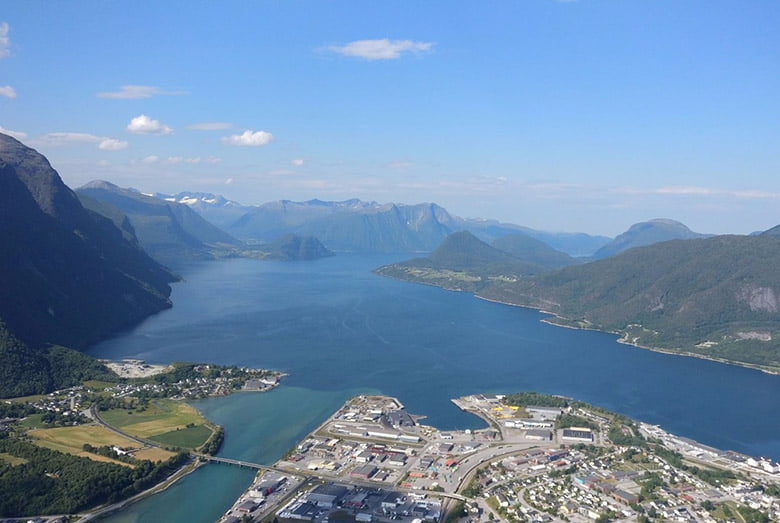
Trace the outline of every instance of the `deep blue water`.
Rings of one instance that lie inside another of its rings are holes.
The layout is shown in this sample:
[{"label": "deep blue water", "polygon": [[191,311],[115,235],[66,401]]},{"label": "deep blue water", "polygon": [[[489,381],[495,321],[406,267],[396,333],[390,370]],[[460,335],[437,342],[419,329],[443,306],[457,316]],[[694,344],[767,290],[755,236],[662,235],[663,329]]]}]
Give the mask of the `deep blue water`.
[{"label": "deep blue water", "polygon": [[[158,363],[183,360],[273,368],[290,373],[281,388],[269,394],[244,394],[198,403],[205,415],[226,427],[228,437],[222,455],[272,462],[350,396],[359,392],[378,391],[399,397],[411,412],[428,416],[426,423],[445,429],[481,427],[482,421],[457,409],[449,399],[470,393],[533,390],[572,396],[718,447],[780,459],[780,422],[775,412],[780,401],[780,376],[699,359],[661,354],[616,343],[615,335],[555,327],[541,322],[545,316],[537,311],[488,302],[466,294],[378,277],[370,269],[393,260],[387,257],[340,256],[312,262],[264,262],[240,259],[192,264],[179,270],[187,280],[174,286],[174,308],[156,315],[131,331],[91,348],[90,354],[110,358],[139,358]],[[248,483],[252,476],[228,467],[207,466],[165,493],[131,507],[122,519],[152,521],[164,510],[167,520],[213,520]],[[200,511],[174,515],[171,507],[179,504],[179,496],[199,500]],[[208,489],[210,498],[198,497]]]}]

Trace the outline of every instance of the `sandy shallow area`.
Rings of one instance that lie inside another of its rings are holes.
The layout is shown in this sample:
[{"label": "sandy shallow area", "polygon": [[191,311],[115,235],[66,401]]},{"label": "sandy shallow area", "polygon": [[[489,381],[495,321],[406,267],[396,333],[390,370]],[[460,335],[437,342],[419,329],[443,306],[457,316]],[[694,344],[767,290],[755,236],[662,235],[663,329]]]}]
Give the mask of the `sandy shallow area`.
[{"label": "sandy shallow area", "polygon": [[172,368],[170,365],[154,365],[148,364],[142,360],[126,359],[128,360],[110,361],[103,361],[104,364],[121,377],[126,378],[135,378],[148,377],[168,371]]}]

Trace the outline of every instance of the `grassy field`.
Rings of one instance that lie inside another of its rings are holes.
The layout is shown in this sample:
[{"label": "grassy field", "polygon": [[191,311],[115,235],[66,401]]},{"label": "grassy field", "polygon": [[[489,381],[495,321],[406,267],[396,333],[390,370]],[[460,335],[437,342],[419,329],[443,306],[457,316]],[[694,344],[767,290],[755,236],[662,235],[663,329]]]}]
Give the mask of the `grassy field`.
[{"label": "grassy field", "polygon": [[204,425],[196,425],[194,426],[175,430],[154,436],[150,437],[151,440],[167,445],[194,449],[204,444],[212,434],[211,429]]},{"label": "grassy field", "polygon": [[147,460],[155,462],[163,461],[168,459],[176,453],[157,448],[145,448],[134,453],[134,457],[141,460]]},{"label": "grassy field", "polygon": [[208,422],[197,410],[186,403],[162,399],[151,402],[145,411],[118,409],[111,409],[100,414],[104,421],[110,425],[117,427],[130,434],[143,438],[150,438],[180,429],[186,428],[188,424],[202,425]]},{"label": "grassy field", "polygon": [[29,402],[33,403],[39,400],[48,397],[45,395],[29,395],[31,396],[26,396],[6,399],[6,401],[10,401],[16,403],[22,403]]},{"label": "grassy field", "polygon": [[107,445],[115,445],[125,448],[137,448],[138,443],[118,435],[98,425],[79,425],[79,426],[32,430],[28,434],[37,445],[70,454],[89,458],[98,461],[106,461],[124,465],[128,464],[84,451],[83,444],[88,443],[96,447]]},{"label": "grassy field", "polygon": [[117,384],[112,382],[93,380],[83,382],[83,385],[90,388],[98,390],[102,390],[108,387],[114,386]]},{"label": "grassy field", "polygon": [[47,426],[42,420],[42,414],[37,413],[35,414],[31,414],[19,421],[18,425],[23,428],[28,429],[33,429],[42,428]]},{"label": "grassy field", "polygon": [[0,461],[5,462],[13,466],[19,465],[21,464],[28,463],[29,460],[6,453],[0,453]]}]

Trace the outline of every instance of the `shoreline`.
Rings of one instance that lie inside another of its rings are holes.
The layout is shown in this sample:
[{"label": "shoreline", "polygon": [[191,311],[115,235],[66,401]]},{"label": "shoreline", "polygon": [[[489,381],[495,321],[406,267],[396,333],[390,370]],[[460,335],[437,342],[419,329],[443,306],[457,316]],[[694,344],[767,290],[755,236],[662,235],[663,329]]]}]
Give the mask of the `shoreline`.
[{"label": "shoreline", "polygon": [[193,459],[193,461],[184,465],[179,469],[174,472],[170,476],[160,483],[150,488],[131,497],[106,507],[100,508],[93,512],[87,514],[77,520],[79,523],[94,520],[98,521],[110,515],[123,510],[132,505],[147,498],[163,492],[181,480],[194,472],[206,464],[198,459]]},{"label": "shoreline", "polygon": [[[766,368],[762,366],[745,362],[741,362],[714,357],[709,357],[705,355],[686,351],[647,346],[628,341],[623,333],[592,327],[580,327],[572,325],[566,325],[554,322],[549,318],[542,318],[539,321],[553,326],[575,330],[581,330],[599,332],[611,334],[618,336],[617,343],[659,353],[678,356],[692,357],[724,364],[757,370],[770,375],[780,375],[780,369],[776,369]],[[512,303],[485,297],[475,293],[471,293],[477,298],[486,301],[499,304],[533,310],[565,321],[567,318],[546,310],[531,306]]]},{"label": "shoreline", "polygon": [[[414,466],[426,470],[431,465],[417,465],[410,459],[400,471],[400,479],[394,479],[388,484],[367,479],[356,479],[346,472],[315,472],[318,468],[305,468],[307,455],[293,461],[302,465],[291,466],[284,455],[271,465],[272,470],[306,478],[280,501],[265,505],[259,521],[270,521],[294,495],[306,499],[307,489],[314,482],[333,483],[356,489],[374,489],[438,498],[443,516],[447,515],[453,500],[477,502],[484,497],[480,492],[465,494],[464,487],[470,485],[477,471],[488,467],[493,462],[528,451],[541,452],[540,448],[555,452],[566,447],[564,428],[556,428],[555,433],[562,431],[563,435],[552,435],[549,441],[543,441],[513,432],[515,428],[505,429],[501,421],[503,416],[495,417],[486,409],[494,405],[492,398],[481,398],[479,394],[449,399],[460,409],[476,416],[487,423],[486,429],[454,429],[446,431],[418,424],[420,435],[424,437],[417,448],[420,455],[434,455],[434,461],[447,458],[457,465],[449,474],[447,489],[439,489],[438,477],[422,475]],[[708,468],[745,473],[750,481],[779,484],[780,479],[755,463],[750,463],[751,456],[719,447],[713,447],[633,418],[627,418],[643,438],[659,438],[659,446],[680,454],[681,458]],[[303,443],[312,439],[331,440],[334,444],[343,439],[349,442],[368,442],[385,446],[387,439],[368,438],[345,430],[338,433],[328,430],[331,425],[357,423],[339,417],[342,411],[364,397],[356,396],[347,400],[316,427],[297,442],[299,450]],[[599,432],[605,433],[607,427],[626,421],[617,421],[622,414],[585,403],[575,408],[590,411],[590,417],[599,420]],[[476,434],[487,429],[498,431],[498,438],[474,447],[470,450],[453,449],[453,442],[478,440]],[[619,450],[633,446],[633,443],[616,443],[610,438],[593,438],[591,445]],[[237,497],[232,506],[218,521],[222,521],[240,503],[246,503],[254,485],[250,485]],[[349,471],[352,457],[342,456],[333,460],[347,460],[338,470]],[[394,396],[376,395],[375,398],[389,400],[401,405],[400,400]],[[552,468],[545,472],[551,479],[556,470]],[[437,479],[429,485],[414,482]],[[453,481],[452,476],[460,469],[464,471]],[[469,403],[484,401],[484,406],[476,406]],[[416,478],[411,484],[403,482],[410,477]],[[415,419],[426,415],[410,414]],[[441,444],[450,446],[446,449],[440,449]],[[322,457],[316,454],[313,459]]]}]

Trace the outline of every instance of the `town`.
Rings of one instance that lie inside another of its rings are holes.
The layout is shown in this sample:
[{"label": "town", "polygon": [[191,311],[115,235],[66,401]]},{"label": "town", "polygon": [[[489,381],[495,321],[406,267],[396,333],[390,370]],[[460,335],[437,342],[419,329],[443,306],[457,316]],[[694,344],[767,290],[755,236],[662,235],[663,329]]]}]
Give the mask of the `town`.
[{"label": "town", "polygon": [[418,423],[420,418],[408,412],[398,399],[382,396],[359,396],[351,399],[274,465],[259,472],[255,481],[220,520],[226,523],[242,521],[314,522],[341,521],[377,522],[456,521],[484,521],[499,520],[524,522],[661,521],[702,522],[733,521],[767,521],[780,519],[780,475],[777,463],[712,448],[665,432],[659,427],[635,422],[626,417],[567,398],[531,393],[503,395],[479,394],[452,400],[461,408],[483,418],[488,426],[481,430],[443,431]]}]

